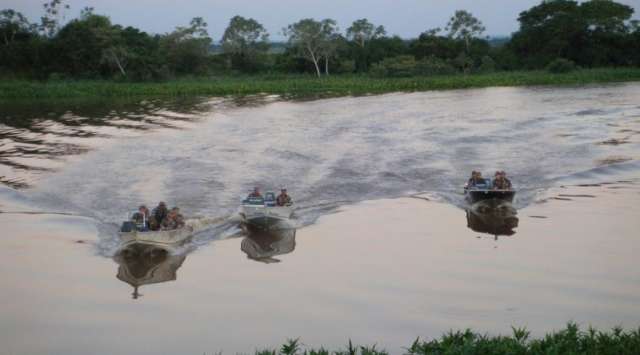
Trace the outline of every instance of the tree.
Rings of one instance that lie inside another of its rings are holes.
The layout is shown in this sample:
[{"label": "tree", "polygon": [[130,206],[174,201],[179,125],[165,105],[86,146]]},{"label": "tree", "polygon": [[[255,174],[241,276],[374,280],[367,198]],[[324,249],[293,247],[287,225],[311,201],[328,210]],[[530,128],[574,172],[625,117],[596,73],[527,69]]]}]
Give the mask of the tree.
[{"label": "tree", "polygon": [[617,3],[610,0],[592,0],[582,3],[580,6],[581,13],[590,31],[594,32],[623,33],[627,33],[631,25],[627,23],[635,11],[629,6]]},{"label": "tree", "polygon": [[32,32],[32,27],[26,17],[21,13],[8,8],[4,10],[0,11],[0,34],[2,41],[5,46],[9,46],[15,39],[18,34],[23,33],[28,33]]},{"label": "tree", "polygon": [[525,67],[534,68],[542,68],[558,58],[568,59],[581,66],[622,65],[630,65],[633,49],[629,42],[631,24],[629,20],[633,13],[633,8],[608,0],[592,0],[581,3],[571,0],[553,0],[543,2],[521,13],[519,17],[520,29],[513,36],[508,46],[523,62]]},{"label": "tree", "polygon": [[45,11],[45,15],[41,17],[41,21],[40,30],[45,36],[52,37],[59,31],[61,27],[61,22],[65,21],[65,12],[70,9],[70,5],[64,3],[64,0],[52,0],[42,5]]},{"label": "tree", "polygon": [[0,71],[15,75],[27,71],[32,73],[40,69],[41,67],[36,59],[39,57],[39,44],[36,27],[30,24],[24,15],[12,9],[0,10]]},{"label": "tree", "polygon": [[231,20],[222,37],[221,44],[224,52],[232,56],[232,66],[239,68],[243,68],[252,67],[257,52],[266,52],[269,47],[268,41],[269,35],[263,25],[251,18],[247,19],[240,16],[234,16]]},{"label": "tree", "polygon": [[134,80],[141,80],[164,79],[169,76],[166,59],[161,56],[160,49],[160,36],[152,36],[133,27],[126,27],[120,31],[120,45],[126,49],[126,63],[127,77]]},{"label": "tree", "polygon": [[112,63],[123,75],[127,75],[124,69],[126,65],[125,51],[120,44],[120,27],[112,25],[108,17],[85,12],[81,18],[73,20],[59,30],[53,41],[57,54],[58,69],[63,72],[67,72],[75,76],[79,75],[92,77],[98,75],[103,69],[107,69]]},{"label": "tree", "polygon": [[318,77],[320,77],[321,73],[319,63],[323,57],[326,61],[325,64],[328,65],[327,55],[331,52],[328,43],[335,39],[331,37],[337,30],[334,20],[328,19],[321,21],[317,21],[308,17],[290,25],[283,29],[283,34],[288,37],[288,41],[289,45],[297,50],[297,53],[313,63]]},{"label": "tree", "polygon": [[446,60],[450,60],[456,57],[462,49],[459,42],[450,37],[440,35],[441,29],[439,28],[434,28],[421,33],[419,37],[410,43],[409,47],[412,54],[418,59],[429,57],[434,57]]},{"label": "tree", "polygon": [[383,26],[375,26],[371,23],[365,18],[354,21],[351,26],[347,29],[346,36],[348,39],[353,41],[362,48],[364,48],[368,42],[374,39],[385,35],[386,32]]},{"label": "tree", "polygon": [[383,36],[371,40],[367,49],[367,66],[373,63],[379,62],[386,58],[399,56],[409,54],[406,41],[398,36]]},{"label": "tree", "polygon": [[447,25],[446,29],[449,33],[449,36],[464,41],[466,51],[468,52],[472,39],[477,37],[484,33],[485,28],[480,20],[479,20],[470,13],[464,10],[458,10],[450,19]]},{"label": "tree", "polygon": [[162,37],[160,41],[160,48],[167,61],[170,70],[175,73],[189,74],[202,73],[206,68],[206,64],[212,40],[208,35],[207,24],[201,17],[197,17],[191,20],[189,27],[177,27],[176,30]]},{"label": "tree", "polygon": [[363,71],[367,71],[370,60],[370,53],[368,44],[372,41],[382,37],[386,34],[386,32],[383,26],[376,26],[371,23],[366,18],[354,21],[350,27],[346,30],[346,37],[355,44],[356,48],[354,48],[354,56],[356,60],[356,67]]},{"label": "tree", "polygon": [[332,57],[334,57],[340,44],[341,37],[339,34],[339,30],[335,21],[330,19],[326,19],[321,21],[322,27],[323,41],[321,45],[319,50],[320,56],[324,58],[325,75],[329,75],[329,62]]}]

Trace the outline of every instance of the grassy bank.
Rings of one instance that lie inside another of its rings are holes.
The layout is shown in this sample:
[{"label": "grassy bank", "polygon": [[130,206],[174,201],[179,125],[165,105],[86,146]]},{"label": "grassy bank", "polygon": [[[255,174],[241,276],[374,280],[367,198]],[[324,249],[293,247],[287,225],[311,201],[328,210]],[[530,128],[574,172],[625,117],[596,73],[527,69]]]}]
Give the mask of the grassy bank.
[{"label": "grassy bank", "polygon": [[336,96],[453,89],[507,86],[562,85],[580,85],[594,83],[640,81],[640,68],[600,69],[580,70],[564,74],[552,74],[544,71],[502,72],[483,74],[401,78],[378,78],[366,76],[342,75],[319,79],[312,76],[300,75],[279,75],[244,77],[217,77],[205,79],[180,80],[157,83],[126,83],[106,81],[57,81],[43,82],[12,80],[4,80],[0,82],[0,99],[35,98],[108,97],[165,96],[211,96],[248,95],[261,93],[300,96]]},{"label": "grassy bank", "polygon": [[[522,354],[555,354],[559,355],[580,354],[609,354],[614,355],[640,354],[640,328],[634,331],[625,332],[620,328],[615,328],[609,332],[601,332],[591,328],[582,332],[576,324],[569,323],[565,329],[551,333],[540,339],[530,339],[528,330],[514,328],[512,336],[497,336],[493,337],[479,334],[468,330],[448,333],[437,339],[425,341],[417,339],[414,343],[407,346],[403,352],[410,355],[433,354],[467,355],[482,354],[503,355]],[[299,339],[290,340],[278,349],[265,349],[255,351],[256,355],[353,355],[377,355],[388,354],[387,351],[377,346],[361,346],[355,345],[350,341],[343,349],[335,350],[329,350],[324,348],[312,349],[306,348]]]}]

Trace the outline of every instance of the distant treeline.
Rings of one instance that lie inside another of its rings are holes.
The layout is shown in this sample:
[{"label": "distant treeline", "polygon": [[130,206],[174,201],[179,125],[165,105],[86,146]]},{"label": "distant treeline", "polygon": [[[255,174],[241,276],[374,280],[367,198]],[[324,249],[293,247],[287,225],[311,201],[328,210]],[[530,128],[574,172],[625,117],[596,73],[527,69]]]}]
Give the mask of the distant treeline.
[{"label": "distant treeline", "polygon": [[53,0],[43,5],[43,14],[39,22],[33,23],[19,12],[9,9],[0,11],[0,77],[23,79],[113,79],[139,81],[172,79],[176,77],[268,73],[313,73],[318,76],[346,73],[364,73],[384,77],[423,76],[464,73],[540,69],[562,72],[576,68],[640,66],[640,23],[632,18],[634,8],[609,0],[592,0],[580,3],[572,0],[546,0],[519,15],[520,29],[509,38],[498,41],[487,39],[482,22],[467,11],[461,10],[455,12],[444,29],[428,29],[412,41],[388,35],[384,27],[362,19],[354,22],[342,32],[333,19],[303,19],[284,28],[282,32],[287,38],[286,46],[272,47],[267,30],[256,20],[239,16],[232,17],[221,39],[214,41],[207,30],[207,24],[203,18],[196,17],[186,26],[176,28],[172,33],[151,35],[131,26],[125,27],[111,23],[109,17],[94,13],[94,8],[84,8],[78,18],[66,21],[69,6],[62,0]]}]

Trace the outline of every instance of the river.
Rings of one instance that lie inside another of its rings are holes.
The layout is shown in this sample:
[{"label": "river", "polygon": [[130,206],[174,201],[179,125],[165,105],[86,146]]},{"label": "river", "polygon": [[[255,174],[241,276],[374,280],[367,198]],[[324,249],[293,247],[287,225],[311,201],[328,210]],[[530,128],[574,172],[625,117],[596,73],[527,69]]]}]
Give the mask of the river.
[{"label": "river", "polygon": [[[640,83],[576,87],[497,88],[305,100],[291,100],[265,95],[237,98],[23,101],[0,104],[0,219],[3,226],[0,241],[0,342],[3,352],[14,354],[107,354],[246,353],[299,337],[307,346],[342,348],[349,339],[399,353],[417,337],[433,338],[453,328],[471,328],[492,334],[508,334],[513,326],[526,326],[536,335],[563,327],[567,320],[600,327],[638,327],[640,280],[635,251],[640,249]],[[120,222],[142,202],[152,207],[160,200],[179,206],[187,217],[215,220],[178,251],[144,260],[126,260],[118,256]],[[254,186],[275,189],[285,185],[296,202],[295,230],[247,236],[238,226],[236,214],[240,199]],[[512,212],[506,215],[487,215],[467,209],[460,187],[474,168],[488,174],[505,169],[518,191]]]}]

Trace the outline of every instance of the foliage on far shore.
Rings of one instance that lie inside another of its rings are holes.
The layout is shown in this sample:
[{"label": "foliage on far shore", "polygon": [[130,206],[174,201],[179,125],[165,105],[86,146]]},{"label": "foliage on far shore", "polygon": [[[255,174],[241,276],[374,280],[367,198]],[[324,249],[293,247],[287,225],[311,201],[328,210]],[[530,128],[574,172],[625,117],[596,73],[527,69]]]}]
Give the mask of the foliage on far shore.
[{"label": "foliage on far shore", "polygon": [[70,98],[160,97],[254,95],[259,94],[273,94],[288,97],[331,97],[336,96],[378,94],[392,92],[406,92],[490,87],[554,85],[581,85],[593,83],[640,81],[640,68],[603,69],[577,70],[563,74],[554,74],[547,71],[500,72],[466,75],[460,74],[429,76],[415,76],[390,78],[361,75],[347,75],[326,77],[318,79],[311,75],[276,75],[232,76],[186,79],[164,82],[144,82],[138,83],[82,80],[78,81],[51,81],[43,82],[12,80],[0,81],[0,100],[21,99]]},{"label": "foliage on far shore", "polygon": [[186,76],[274,75],[308,74],[320,77],[339,75],[370,75],[387,78],[431,75],[470,74],[496,71],[549,70],[555,72],[572,71],[569,62],[580,68],[624,67],[640,67],[640,21],[633,20],[634,8],[611,0],[546,0],[518,14],[519,29],[509,37],[498,41],[486,37],[484,23],[466,10],[456,10],[451,18],[431,25],[446,25],[445,29],[424,27],[424,32],[415,34],[415,38],[405,39],[387,34],[387,29],[364,18],[355,21],[343,31],[335,20],[306,18],[283,26],[286,42],[270,43],[268,31],[257,20],[236,15],[231,18],[224,33],[210,34],[205,14],[192,19],[189,24],[164,34],[149,34],[133,26],[123,26],[112,22],[108,15],[95,13],[94,8],[72,9],[68,0],[47,0],[39,21],[28,18],[14,9],[0,9],[0,78],[32,80],[110,80],[136,82],[169,81]]},{"label": "foliage on far shore", "polygon": [[[565,329],[550,333],[539,339],[531,339],[529,331],[523,328],[512,328],[512,334],[508,336],[492,336],[475,332],[469,329],[462,331],[450,331],[439,338],[430,340],[415,339],[414,343],[403,349],[406,355],[534,355],[540,354],[569,355],[575,354],[628,355],[637,355],[640,348],[640,328],[634,330],[626,331],[617,326],[610,331],[599,331],[591,327],[582,331],[576,323],[568,323]],[[278,349],[268,349],[256,350],[255,355],[386,355],[390,353],[379,345],[366,346],[354,345],[350,339],[344,349],[330,350],[324,347],[316,348],[305,348],[300,339],[290,339]]]}]

